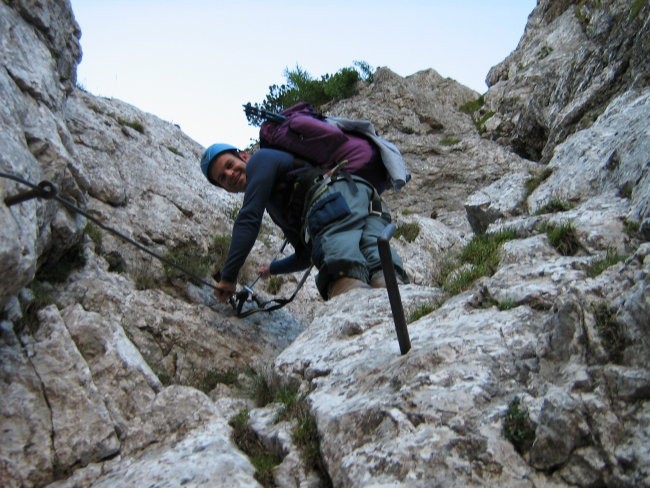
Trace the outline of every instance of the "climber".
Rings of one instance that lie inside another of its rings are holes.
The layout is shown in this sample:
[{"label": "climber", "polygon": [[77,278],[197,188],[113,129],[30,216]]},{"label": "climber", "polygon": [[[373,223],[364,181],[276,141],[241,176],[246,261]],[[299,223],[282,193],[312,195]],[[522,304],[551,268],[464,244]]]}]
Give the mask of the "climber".
[{"label": "climber", "polygon": [[[364,166],[363,177],[336,170],[324,175],[323,171],[287,152],[264,147],[251,155],[229,144],[219,143],[212,145],[205,150],[200,161],[201,170],[210,183],[233,193],[244,192],[244,201],[233,227],[231,245],[215,293],[216,298],[225,303],[235,293],[237,276],[256,240],[265,210],[282,230],[294,249],[294,254],[262,266],[258,271],[262,278],[307,269],[312,263],[318,268],[316,283],[321,296],[326,300],[355,288],[386,287],[377,246],[377,238],[391,220],[378,191],[385,190],[386,175],[377,149],[363,137],[350,137],[347,146],[347,153],[365,154],[369,162]],[[396,273],[403,284],[408,282],[400,257],[393,250],[392,255]],[[341,162],[347,158],[344,153],[340,155]]]}]

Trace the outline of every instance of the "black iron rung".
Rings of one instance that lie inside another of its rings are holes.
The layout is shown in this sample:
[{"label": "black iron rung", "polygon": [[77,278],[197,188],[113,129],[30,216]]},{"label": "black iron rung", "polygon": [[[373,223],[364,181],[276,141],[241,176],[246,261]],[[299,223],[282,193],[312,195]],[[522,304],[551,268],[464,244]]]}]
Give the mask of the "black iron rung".
[{"label": "black iron rung", "polygon": [[19,193],[13,196],[6,197],[4,201],[7,206],[11,206],[35,198],[52,199],[56,194],[56,188],[53,183],[46,180],[39,183],[37,187],[30,190]]}]

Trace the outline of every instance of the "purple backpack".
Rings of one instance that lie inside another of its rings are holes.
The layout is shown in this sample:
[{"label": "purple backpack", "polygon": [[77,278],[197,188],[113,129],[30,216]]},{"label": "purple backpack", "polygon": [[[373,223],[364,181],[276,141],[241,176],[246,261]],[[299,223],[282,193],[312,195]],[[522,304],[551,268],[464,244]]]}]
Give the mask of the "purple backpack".
[{"label": "purple backpack", "polygon": [[[353,120],[340,117],[325,117],[315,111],[311,105],[305,102],[299,102],[277,114],[257,110],[267,119],[260,127],[260,147],[274,148],[286,151],[317,166],[331,167],[340,162],[341,154],[346,154],[346,170],[351,173],[357,173],[372,160],[367,151],[360,150],[359,139],[363,139],[378,150],[382,164],[386,171],[387,185],[397,190],[401,189],[412,177],[399,150],[394,144],[379,136],[370,122],[366,120]],[[245,108],[247,113],[257,111],[248,104]]]},{"label": "purple backpack", "polygon": [[305,102],[300,102],[279,113],[287,119],[280,123],[267,120],[260,126],[260,147],[268,147],[283,150],[291,153],[298,157],[318,166],[330,166],[337,162],[333,157],[338,148],[348,140],[349,136],[339,128],[327,122],[324,117],[316,112],[311,105]]}]

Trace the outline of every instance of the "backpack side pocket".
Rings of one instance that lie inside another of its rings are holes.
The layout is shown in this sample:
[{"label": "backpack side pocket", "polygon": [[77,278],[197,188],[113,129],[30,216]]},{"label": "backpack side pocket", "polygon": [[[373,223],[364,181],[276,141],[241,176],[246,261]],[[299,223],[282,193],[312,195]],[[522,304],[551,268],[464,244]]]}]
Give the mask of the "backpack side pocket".
[{"label": "backpack side pocket", "polygon": [[335,192],[324,197],[317,201],[309,212],[307,218],[307,224],[310,236],[314,238],[328,226],[337,221],[350,215],[351,211],[341,192]]}]

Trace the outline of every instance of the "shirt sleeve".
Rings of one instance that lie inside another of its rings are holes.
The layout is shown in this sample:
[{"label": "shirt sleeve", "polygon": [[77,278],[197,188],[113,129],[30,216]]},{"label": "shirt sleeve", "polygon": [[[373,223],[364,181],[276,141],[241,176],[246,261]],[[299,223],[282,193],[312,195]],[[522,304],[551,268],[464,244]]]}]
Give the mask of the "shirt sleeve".
[{"label": "shirt sleeve", "polygon": [[284,173],[290,169],[294,158],[291,154],[273,149],[259,149],[249,160],[246,167],[246,176],[247,180],[243,204],[234,223],[230,247],[221,275],[222,279],[230,282],[235,283],[240,270],[253,247],[259,232],[266,205],[271,195],[277,176]]},{"label": "shirt sleeve", "polygon": [[273,261],[270,266],[270,273],[273,275],[290,273],[307,269],[311,264],[309,253],[304,253],[300,256],[294,253],[282,259]]}]

